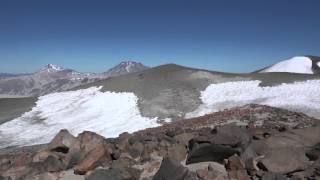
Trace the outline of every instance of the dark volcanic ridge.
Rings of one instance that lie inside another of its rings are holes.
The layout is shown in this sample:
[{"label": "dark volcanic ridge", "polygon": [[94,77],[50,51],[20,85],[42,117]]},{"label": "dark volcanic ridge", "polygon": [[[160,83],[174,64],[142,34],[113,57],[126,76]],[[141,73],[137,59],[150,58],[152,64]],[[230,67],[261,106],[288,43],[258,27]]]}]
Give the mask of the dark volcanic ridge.
[{"label": "dark volcanic ridge", "polygon": [[75,137],[66,130],[61,130],[49,144],[27,147],[3,149],[0,153],[0,178],[25,179],[70,179],[74,178],[91,180],[108,179],[124,179],[187,180],[232,179],[284,179],[289,178],[316,179],[320,177],[320,152],[319,148],[320,140],[320,127],[317,120],[303,114],[272,107],[251,104],[245,106],[230,109],[200,117],[171,123],[155,128],[146,129],[132,134],[124,133],[117,138],[105,138],[91,132],[84,132]]}]

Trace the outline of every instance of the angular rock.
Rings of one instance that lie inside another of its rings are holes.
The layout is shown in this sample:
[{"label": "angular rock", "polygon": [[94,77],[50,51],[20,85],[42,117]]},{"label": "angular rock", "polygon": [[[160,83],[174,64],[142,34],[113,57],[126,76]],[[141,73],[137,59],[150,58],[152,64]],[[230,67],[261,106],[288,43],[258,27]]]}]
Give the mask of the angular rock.
[{"label": "angular rock", "polygon": [[312,127],[300,129],[294,129],[287,132],[280,133],[273,136],[269,138],[262,142],[265,144],[264,152],[261,153],[263,153],[270,150],[270,149],[289,148],[310,147],[314,146],[318,143],[320,142],[320,135],[319,137],[320,131],[320,126],[315,126],[317,127]]},{"label": "angular rock", "polygon": [[215,144],[231,146],[232,147],[240,147],[243,149],[245,149],[248,144],[250,143],[251,139],[251,137],[247,130],[247,129],[239,127],[234,124],[230,124],[219,127],[216,131],[218,132],[213,136],[213,138],[211,139],[211,143]]},{"label": "angular rock", "polygon": [[57,180],[58,178],[58,176],[54,174],[50,173],[43,173],[38,175],[37,175],[33,177],[33,180]]},{"label": "angular rock", "polygon": [[210,171],[206,169],[200,169],[196,171],[197,178],[194,179],[198,179],[200,178],[202,180],[224,180],[225,178],[221,176],[214,171]]},{"label": "angular rock", "polygon": [[85,176],[79,175],[74,174],[74,171],[70,170],[66,171],[64,171],[60,172],[59,177],[60,179],[57,180],[85,180]]},{"label": "angular rock", "polygon": [[40,174],[45,172],[46,171],[44,165],[40,163],[31,163],[26,166],[13,167],[1,174],[2,176],[6,177],[10,177],[15,180],[29,179],[34,179],[34,177]]},{"label": "angular rock", "polygon": [[266,154],[264,158],[262,158],[258,164],[260,164],[267,170],[275,173],[286,174],[291,172],[303,170],[307,168],[310,164],[307,157],[305,155],[304,149],[300,148],[281,148],[279,149],[274,149],[270,151]]},{"label": "angular rock", "polygon": [[234,180],[248,180],[249,178],[249,177],[246,170],[232,170],[228,172],[228,175],[229,179]]},{"label": "angular rock", "polygon": [[129,157],[120,157],[119,159],[112,161],[111,166],[112,168],[117,169],[121,169],[126,167],[130,167],[137,162],[133,159]]},{"label": "angular rock", "polygon": [[226,170],[227,168],[229,178],[232,179],[243,180],[247,180],[249,178],[247,172],[245,168],[245,164],[244,163],[240,158],[240,157],[236,155],[232,155],[234,156],[229,157],[226,166]]},{"label": "angular rock", "polygon": [[257,165],[258,162],[257,161],[258,158],[250,158],[246,160],[245,163],[245,168],[249,171],[258,171],[259,169]]},{"label": "angular rock", "polygon": [[168,152],[168,156],[176,159],[179,161],[182,161],[186,159],[187,151],[186,147],[184,145],[180,144],[177,144],[173,145],[173,146],[169,148]]},{"label": "angular rock", "polygon": [[165,157],[162,162],[159,170],[158,171],[154,176],[153,180],[183,180],[185,176],[186,177],[189,172],[187,168],[182,166],[179,161],[172,158],[166,157]]},{"label": "angular rock", "polygon": [[237,170],[243,170],[245,169],[245,165],[243,161],[241,160],[239,156],[235,155],[232,156],[228,158],[228,163],[226,165],[226,169],[230,171]]},{"label": "angular rock", "polygon": [[202,163],[198,163],[186,165],[186,166],[190,172],[195,172],[197,176],[196,180],[197,179],[214,179],[218,180],[227,179],[227,174],[226,170],[224,166],[218,163],[212,162],[200,162]]},{"label": "angular rock", "polygon": [[235,154],[239,154],[240,153],[238,150],[228,147],[221,145],[211,144],[207,143],[204,143],[200,144],[191,146],[193,147],[189,152],[186,163],[187,164],[195,163],[200,162],[212,161],[220,163],[223,163],[224,159],[228,159],[231,156]]},{"label": "angular rock", "polygon": [[205,169],[211,171],[215,171],[221,174],[226,175],[227,175],[227,172],[224,166],[224,165],[214,162],[201,162],[199,163],[189,164],[184,167],[187,167],[189,171],[195,172],[200,169]]},{"label": "angular rock", "polygon": [[139,172],[136,170],[132,168],[120,169],[116,169],[110,168],[112,169],[98,169],[93,171],[86,179],[87,180],[130,180],[139,179]]},{"label": "angular rock", "polygon": [[295,179],[312,179],[316,177],[319,179],[320,177],[320,159],[317,160],[310,166],[305,170],[303,171],[295,172],[291,174]]},{"label": "angular rock", "polygon": [[181,133],[183,134],[179,134],[173,137],[177,140],[177,142],[186,146],[187,146],[190,140],[195,137],[195,134],[193,133]]},{"label": "angular rock", "polygon": [[34,155],[32,161],[35,162],[42,162],[46,160],[49,156],[54,156],[58,158],[59,158],[59,156],[53,152],[47,149],[43,149],[45,150],[42,150],[35,154],[35,157]]},{"label": "angular rock", "polygon": [[100,145],[105,143],[105,139],[104,137],[93,132],[85,131],[81,133],[80,133],[77,138],[80,142],[81,153],[84,155],[91,151],[92,150],[96,148],[96,146]]},{"label": "angular rock", "polygon": [[66,169],[67,167],[62,161],[57,158],[58,157],[53,156],[49,155],[51,156],[48,156],[44,162],[42,163],[45,168],[47,172],[58,172]]},{"label": "angular rock", "polygon": [[288,179],[284,176],[280,174],[268,172],[269,173],[265,173],[262,177],[261,180],[286,180]]},{"label": "angular rock", "polygon": [[101,145],[98,145],[88,153],[84,159],[78,164],[74,167],[74,170],[75,174],[79,174],[82,175],[86,173],[87,171],[92,170],[98,166],[102,161],[107,161],[111,160],[111,157],[106,146],[103,144],[99,144]]},{"label": "angular rock", "polygon": [[314,161],[320,158],[320,143],[317,143],[316,145],[311,148],[311,149],[306,152],[306,156],[312,161]]},{"label": "angular rock", "polygon": [[130,146],[128,150],[130,155],[134,158],[137,158],[141,156],[143,152],[144,148],[143,144],[139,142],[136,142]]},{"label": "angular rock", "polygon": [[88,180],[124,180],[124,176],[123,178],[122,173],[119,169],[98,169],[94,171],[85,179]]},{"label": "angular rock", "polygon": [[128,148],[129,144],[129,140],[132,135],[126,132],[125,132],[121,134],[120,133],[118,140],[116,144],[116,147],[121,150],[126,150]]},{"label": "angular rock", "polygon": [[73,145],[77,139],[65,129],[62,129],[54,138],[49,144],[48,149],[55,152],[60,152],[66,154],[70,151],[69,150]]},{"label": "angular rock", "polygon": [[[61,130],[49,144],[48,149],[38,153],[34,158],[35,162],[39,161],[49,155],[56,156],[58,155],[67,167],[68,168],[70,168],[76,164],[81,160],[80,149],[80,141],[66,130],[64,129],[65,130]],[[51,154],[47,152],[48,150],[53,153],[55,153],[55,155]]]}]

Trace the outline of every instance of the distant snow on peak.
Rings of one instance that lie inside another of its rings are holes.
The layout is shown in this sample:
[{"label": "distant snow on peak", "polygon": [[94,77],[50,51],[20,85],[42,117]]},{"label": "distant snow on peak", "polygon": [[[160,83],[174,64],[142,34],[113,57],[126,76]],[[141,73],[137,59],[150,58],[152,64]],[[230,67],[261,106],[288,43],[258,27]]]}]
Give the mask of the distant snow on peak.
[{"label": "distant snow on peak", "polygon": [[12,96],[12,95],[21,96],[33,96],[44,95],[49,93],[62,91],[66,90],[82,85],[94,82],[100,79],[117,76],[140,71],[147,69],[148,67],[144,66],[143,64],[132,61],[124,61],[119,64],[108,71],[103,73],[84,73],[73,70],[74,69],[64,68],[55,64],[48,64],[39,70],[31,74],[22,74],[16,75],[4,74],[0,74],[0,94]]},{"label": "distant snow on peak", "polygon": [[132,61],[122,61],[117,65],[110,69],[106,72],[104,73],[108,76],[115,76],[130,73],[141,71],[147,69],[148,67],[143,65],[143,64],[138,62]]},{"label": "distant snow on peak", "polygon": [[40,70],[39,72],[49,72],[47,73],[57,72],[65,70],[64,68],[58,65],[53,64],[49,64],[45,66],[41,69]]},{"label": "distant snow on peak", "polygon": [[[259,72],[262,72],[260,73],[271,72],[284,72],[295,73],[310,74],[314,74],[313,70],[312,69],[312,61],[309,57],[303,56],[297,56],[290,59],[282,61],[271,66]],[[318,64],[319,66],[319,61]]]}]

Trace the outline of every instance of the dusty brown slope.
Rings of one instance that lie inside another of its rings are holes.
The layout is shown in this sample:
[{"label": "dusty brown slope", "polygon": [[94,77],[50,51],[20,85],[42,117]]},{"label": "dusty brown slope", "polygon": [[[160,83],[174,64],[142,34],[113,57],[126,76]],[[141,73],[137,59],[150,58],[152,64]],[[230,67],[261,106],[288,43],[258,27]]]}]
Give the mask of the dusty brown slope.
[{"label": "dusty brown slope", "polygon": [[31,97],[33,98],[6,98],[0,99],[0,124],[13,119],[17,117],[30,110],[34,106],[37,99],[38,98]]},{"label": "dusty brown slope", "polygon": [[311,79],[319,79],[320,75],[311,75],[282,73],[263,73],[239,74],[225,73],[189,68],[173,64],[169,64],[167,65],[163,65],[140,72],[103,80],[83,86],[77,87],[76,89],[86,88],[92,86],[103,86],[102,90],[105,91],[128,92],[134,92],[139,98],[139,106],[141,111],[144,116],[179,119],[179,118],[184,117],[185,113],[195,110],[201,103],[199,98],[200,94],[207,86],[213,83],[218,83],[234,81],[253,80],[258,80],[262,81],[261,86],[273,86],[282,83],[289,83]]}]

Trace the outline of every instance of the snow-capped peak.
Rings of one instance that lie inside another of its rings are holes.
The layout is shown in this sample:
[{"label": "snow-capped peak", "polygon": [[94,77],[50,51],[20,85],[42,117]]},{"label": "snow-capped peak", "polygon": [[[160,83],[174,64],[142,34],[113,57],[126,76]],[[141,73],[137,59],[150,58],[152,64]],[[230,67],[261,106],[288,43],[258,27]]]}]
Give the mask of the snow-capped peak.
[{"label": "snow-capped peak", "polygon": [[49,64],[45,66],[41,69],[40,70],[39,72],[47,72],[49,73],[61,71],[66,70],[62,67],[54,64]]},{"label": "snow-capped peak", "polygon": [[271,66],[259,72],[265,73],[263,72],[284,72],[295,73],[310,74],[314,74],[312,67],[312,61],[309,57],[303,56],[297,56],[290,59],[282,61]]},{"label": "snow-capped peak", "polygon": [[114,76],[124,74],[135,72],[141,71],[148,68],[141,63],[133,61],[122,61],[117,65],[107,71],[106,74],[109,76]]}]

